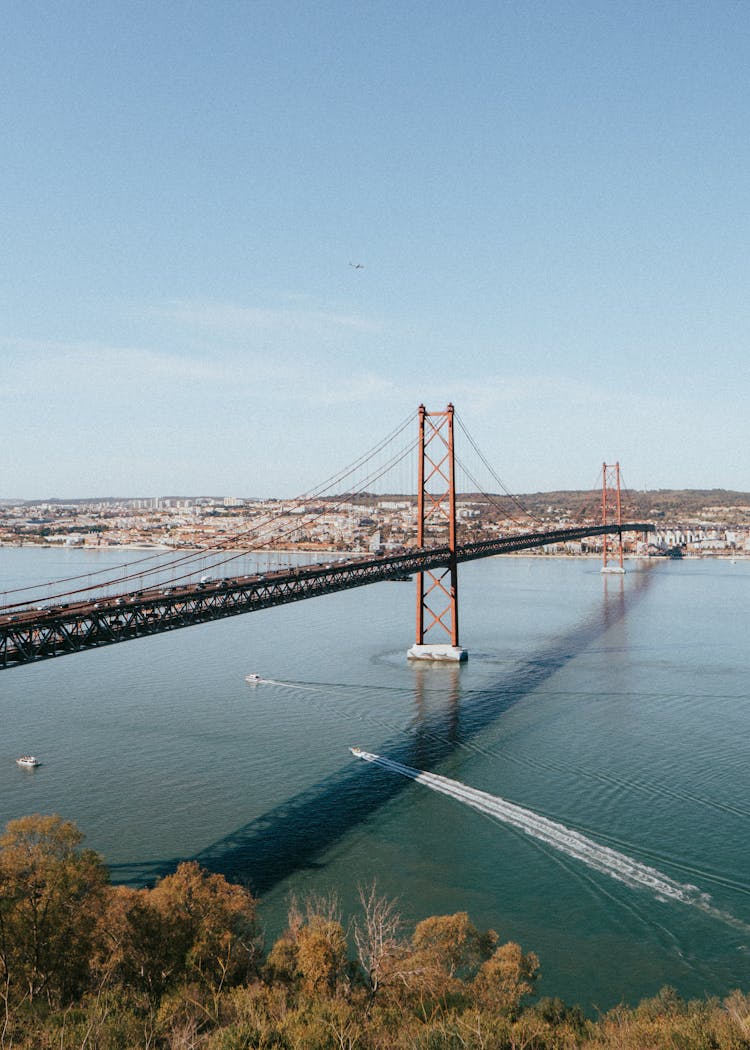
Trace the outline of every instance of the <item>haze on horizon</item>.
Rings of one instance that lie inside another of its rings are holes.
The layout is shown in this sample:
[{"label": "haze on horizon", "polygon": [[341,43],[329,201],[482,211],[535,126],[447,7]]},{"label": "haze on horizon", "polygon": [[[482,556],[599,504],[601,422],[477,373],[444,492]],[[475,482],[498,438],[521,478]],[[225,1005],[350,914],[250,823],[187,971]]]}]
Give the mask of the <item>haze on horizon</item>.
[{"label": "haze on horizon", "polygon": [[747,448],[750,202],[750,7],[727,2],[498,3],[368,4],[278,2],[134,5],[30,0],[5,11],[0,94],[4,133],[0,351],[4,458],[0,498],[192,492],[289,497],[309,489],[372,445],[422,402],[436,410],[453,401],[492,464],[517,493],[587,488],[604,460],[619,460],[631,488],[750,488]]}]

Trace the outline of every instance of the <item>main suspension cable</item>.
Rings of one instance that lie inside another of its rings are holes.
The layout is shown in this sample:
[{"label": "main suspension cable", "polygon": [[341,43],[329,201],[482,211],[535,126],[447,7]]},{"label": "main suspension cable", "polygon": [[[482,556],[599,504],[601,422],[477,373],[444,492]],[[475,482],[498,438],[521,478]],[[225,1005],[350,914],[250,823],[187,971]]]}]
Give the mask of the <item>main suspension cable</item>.
[{"label": "main suspension cable", "polygon": [[[159,563],[147,570],[109,578],[87,587],[44,596],[35,600],[47,600],[106,587],[166,571],[194,560],[204,560],[207,553],[223,549],[239,540],[266,528],[272,522],[260,522],[199,550],[178,556],[173,552],[160,552],[126,563],[43,583],[10,589],[2,593],[6,596],[21,593],[30,595],[39,590],[111,573],[156,561]],[[348,466],[337,471],[317,486],[288,502],[300,506],[315,501],[371,460],[398,437],[413,422],[414,414],[410,414],[373,447]],[[14,608],[33,600],[31,596],[23,600],[1,605],[0,609]],[[282,510],[275,516],[280,519],[286,513]]]},{"label": "main suspension cable", "polygon": [[[265,547],[272,540],[279,540],[314,522],[318,517],[329,513],[345,502],[350,502],[355,493],[349,492],[311,514],[303,522],[295,521],[280,532],[268,534],[274,523],[285,516],[283,511],[269,521],[263,522],[210,546],[161,563],[148,569],[101,581],[95,584],[46,595],[43,600],[49,601],[86,593],[137,580],[143,583],[147,577],[181,566],[185,568],[192,562],[205,562],[207,555],[227,549],[230,544],[253,533],[262,532],[260,541],[213,563],[212,567],[223,565]],[[416,440],[412,438],[383,465],[378,467],[361,481],[362,486],[372,485],[402,461],[415,448]],[[332,476],[324,484],[328,490],[338,481],[353,473],[357,466],[362,466],[378,452],[400,435],[413,417],[410,417],[384,440],[367,456],[361,456],[355,466]],[[323,493],[316,490],[316,494],[291,501],[296,507],[320,499]],[[198,569],[194,568],[170,579],[171,583],[191,578]],[[28,599],[0,606],[3,609],[11,609],[28,604]],[[58,582],[73,582],[78,579],[88,579],[92,574],[85,574]],[[153,559],[140,559],[135,565]],[[360,489],[359,495],[366,490]]]},{"label": "main suspension cable", "polygon": [[502,514],[504,518],[509,519],[516,524],[521,525],[527,524],[513,515],[499,503],[495,499],[491,494],[487,492],[482,488],[481,484],[471,472],[464,462],[462,462],[456,455],[455,459],[468,478],[476,487],[476,491],[487,500],[487,502]]},{"label": "main suspension cable", "polygon": [[462,432],[479,458],[482,463],[501,488],[507,497],[528,517],[535,521],[540,525],[544,524],[542,520],[525,507],[518,497],[512,493],[505,483],[499,476],[484,455],[471,434],[466,427],[461,417],[456,414],[456,420]]}]

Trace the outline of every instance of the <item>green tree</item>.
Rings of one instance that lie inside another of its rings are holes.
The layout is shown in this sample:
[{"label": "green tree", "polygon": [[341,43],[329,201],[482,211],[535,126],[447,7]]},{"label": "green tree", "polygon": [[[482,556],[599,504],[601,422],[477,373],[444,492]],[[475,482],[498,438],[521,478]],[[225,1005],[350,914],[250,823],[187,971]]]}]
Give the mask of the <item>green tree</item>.
[{"label": "green tree", "polygon": [[176,916],[165,915],[152,901],[150,890],[136,890],[121,886],[111,888],[102,913],[93,964],[102,984],[119,986],[144,995],[150,1003],[154,1004],[170,985],[185,975],[185,938],[184,923]]},{"label": "green tree", "polygon": [[412,937],[412,946],[415,952],[419,954],[431,968],[438,970],[450,978],[473,971],[482,961],[484,946],[497,936],[491,933],[483,937],[470,921],[467,912],[459,912],[452,915],[432,916],[418,923]]},{"label": "green tree", "polygon": [[493,931],[482,936],[463,911],[452,915],[431,916],[418,923],[412,936],[410,950],[404,962],[404,990],[408,997],[419,1000],[421,1014],[425,1016],[436,1009],[444,1009],[451,1003],[457,1005],[466,995],[465,979],[471,977],[487,953],[488,946],[494,946],[497,939]]},{"label": "green tree", "polygon": [[[170,952],[179,963],[185,979],[201,981],[219,992],[224,985],[244,979],[256,969],[259,952],[259,931],[255,899],[244,887],[227,882],[223,875],[209,873],[195,862],[181,863],[175,873],[160,880],[147,897],[147,903],[159,916],[171,941]],[[144,926],[152,921],[150,911],[143,909]],[[147,944],[152,935],[147,932]]]},{"label": "green tree", "polygon": [[509,1016],[514,1017],[518,1015],[523,998],[532,993],[539,970],[539,962],[537,956],[532,952],[524,954],[516,942],[508,942],[499,946],[488,960],[483,963],[473,982],[474,995],[480,1004]]},{"label": "green tree", "polygon": [[12,1000],[27,998],[32,1001],[42,995],[50,1002],[68,1002],[85,990],[89,977],[89,964],[108,876],[100,857],[92,851],[80,848],[83,836],[74,824],[55,816],[32,815],[10,822],[0,840],[0,976],[7,1013]]},{"label": "green tree", "polygon": [[348,966],[346,934],[341,921],[338,902],[335,896],[324,897],[313,895],[306,899],[304,914],[300,909],[295,898],[291,899],[288,914],[288,926],[283,935],[275,942],[267,958],[266,971],[271,980],[299,988],[309,996],[332,995],[348,976]]},{"label": "green tree", "polygon": [[320,916],[313,916],[300,930],[297,941],[297,967],[302,983],[303,990],[309,995],[330,994],[334,992],[339,982],[345,976],[347,965],[347,949],[345,932],[340,922]]}]

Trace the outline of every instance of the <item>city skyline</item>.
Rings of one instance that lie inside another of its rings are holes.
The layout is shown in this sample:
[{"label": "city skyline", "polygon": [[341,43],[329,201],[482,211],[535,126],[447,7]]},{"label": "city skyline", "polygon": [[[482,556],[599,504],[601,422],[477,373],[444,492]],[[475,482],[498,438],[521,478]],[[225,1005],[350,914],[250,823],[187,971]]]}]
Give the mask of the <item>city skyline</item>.
[{"label": "city skyline", "polygon": [[435,410],[452,400],[513,492],[585,489],[604,461],[620,460],[631,488],[750,488],[744,415],[750,384],[747,360],[749,194],[748,9],[732,4],[561,3],[368,5],[222,2],[206,7],[30,2],[6,13],[6,59],[1,77],[5,135],[3,264],[0,289],[4,463],[0,499],[206,492],[292,497],[353,460],[422,403]]}]

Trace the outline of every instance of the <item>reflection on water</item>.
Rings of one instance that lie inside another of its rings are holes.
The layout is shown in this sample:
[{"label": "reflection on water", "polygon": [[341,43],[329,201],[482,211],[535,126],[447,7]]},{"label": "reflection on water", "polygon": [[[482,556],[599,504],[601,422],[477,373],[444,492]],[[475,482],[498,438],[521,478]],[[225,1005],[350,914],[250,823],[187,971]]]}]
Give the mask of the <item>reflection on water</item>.
[{"label": "reflection on water", "polygon": [[[750,920],[746,825],[750,807],[747,719],[750,665],[744,628],[750,611],[750,564],[691,563],[630,566],[626,577],[601,577],[596,562],[536,558],[491,559],[461,567],[463,641],[471,654],[467,664],[429,666],[404,659],[412,634],[412,588],[388,583],[0,673],[0,821],[31,812],[58,812],[79,822],[89,845],[103,853],[115,879],[141,885],[193,856],[260,892],[270,937],[283,927],[288,892],[339,890],[345,910],[355,910],[357,883],[377,878],[410,922],[430,913],[468,910],[476,924],[493,927],[541,955],[545,993],[578,999],[583,988],[600,1006],[646,994],[669,982],[686,994],[721,993],[750,981],[745,934],[697,908],[645,894],[514,828],[351,757],[352,744],[502,799],[664,876],[666,885],[699,886],[720,913]],[[47,578],[86,559],[87,552],[65,552],[65,565],[50,570],[43,551],[0,550],[0,588],[12,577]],[[45,765],[29,777],[14,762],[25,751],[38,754]],[[252,671],[267,681],[251,687],[244,679]]]},{"label": "reflection on water", "polygon": [[[404,790],[407,784],[392,777],[365,775],[358,764],[328,776],[192,856],[208,868],[244,882],[260,895],[299,869],[312,866],[340,838]],[[608,588],[606,578],[604,596],[598,609],[568,631],[548,643],[521,666],[504,676],[497,676],[488,687],[461,696],[460,684],[462,669],[460,665],[412,663],[414,716],[410,732],[389,739],[380,746],[393,760],[433,770],[458,747],[466,745],[513,704],[535,690],[624,615],[627,606],[621,577],[619,587]],[[152,879],[172,871],[181,858],[170,857],[145,867],[142,863],[114,866],[113,877],[119,881]],[[646,573],[637,579],[629,597],[634,602],[650,581]],[[427,701],[436,692],[441,699],[435,710]],[[284,687],[299,687],[299,683],[276,683]]]}]

